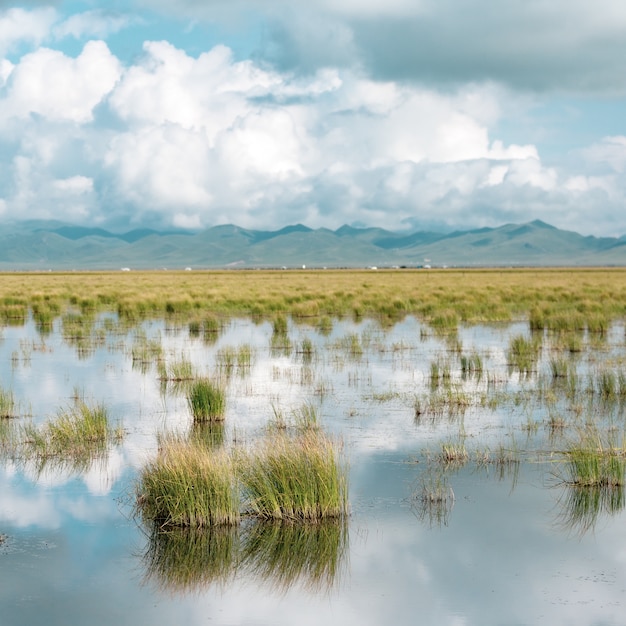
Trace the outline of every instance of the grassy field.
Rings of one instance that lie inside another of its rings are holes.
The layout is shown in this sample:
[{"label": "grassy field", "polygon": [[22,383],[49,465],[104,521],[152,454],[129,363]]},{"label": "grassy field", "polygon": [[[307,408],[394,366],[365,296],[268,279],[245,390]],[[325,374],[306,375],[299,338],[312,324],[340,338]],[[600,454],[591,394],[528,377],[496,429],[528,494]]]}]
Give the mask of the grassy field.
[{"label": "grassy field", "polygon": [[626,312],[626,269],[411,270],[231,271],[196,272],[138,272],[12,273],[0,274],[0,319],[8,323],[20,323],[31,309],[37,323],[44,328],[56,317],[70,309],[86,314],[104,310],[116,311],[123,320],[176,315],[199,327],[216,323],[212,315],[250,315],[264,317],[287,313],[295,318],[353,317],[374,316],[395,320],[412,313],[440,328],[454,327],[458,322],[504,321],[529,318],[533,327],[573,328],[577,326],[602,329],[608,320],[623,316]]}]

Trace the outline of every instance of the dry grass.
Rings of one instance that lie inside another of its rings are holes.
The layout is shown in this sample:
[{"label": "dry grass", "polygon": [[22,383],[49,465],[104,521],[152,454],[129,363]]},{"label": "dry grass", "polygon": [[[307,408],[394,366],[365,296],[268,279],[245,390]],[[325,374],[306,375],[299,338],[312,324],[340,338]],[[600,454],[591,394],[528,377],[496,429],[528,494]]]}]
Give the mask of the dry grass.
[{"label": "dry grass", "polygon": [[610,319],[623,316],[626,297],[626,269],[434,270],[391,270],[374,273],[354,270],[290,271],[133,272],[29,273],[27,279],[20,273],[4,273],[0,282],[0,318],[7,323],[24,323],[30,306],[36,312],[43,328],[49,327],[52,317],[71,309],[84,315],[100,310],[115,310],[121,319],[134,320],[150,317],[175,316],[198,321],[201,316],[247,314],[271,317],[290,314],[296,318],[373,315],[392,320],[411,313],[437,326],[445,321],[448,327],[455,322],[500,321],[527,318],[535,328],[583,328],[602,333]]}]

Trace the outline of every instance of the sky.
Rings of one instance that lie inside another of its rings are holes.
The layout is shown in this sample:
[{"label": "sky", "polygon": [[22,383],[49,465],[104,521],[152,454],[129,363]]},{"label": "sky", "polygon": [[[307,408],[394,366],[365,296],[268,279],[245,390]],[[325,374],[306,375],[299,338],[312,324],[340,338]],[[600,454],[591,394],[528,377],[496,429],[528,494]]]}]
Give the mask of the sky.
[{"label": "sky", "polygon": [[464,229],[540,220],[587,235],[618,236],[626,234],[626,9],[623,0],[508,0],[139,0],[28,2],[16,4],[0,0],[0,221],[43,219],[121,230],[141,227],[199,229],[225,223],[270,230],[297,223],[334,229],[343,225],[376,226],[398,231]]}]

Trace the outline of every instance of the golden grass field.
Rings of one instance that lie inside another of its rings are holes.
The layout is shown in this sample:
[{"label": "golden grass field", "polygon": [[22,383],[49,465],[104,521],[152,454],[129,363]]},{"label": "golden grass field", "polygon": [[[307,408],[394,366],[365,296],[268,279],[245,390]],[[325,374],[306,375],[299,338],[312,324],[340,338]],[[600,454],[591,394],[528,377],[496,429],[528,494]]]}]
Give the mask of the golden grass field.
[{"label": "golden grass field", "polygon": [[505,321],[537,315],[542,319],[575,317],[580,322],[592,318],[614,319],[626,315],[626,269],[612,269],[366,270],[271,271],[137,272],[0,273],[0,315],[6,320],[23,317],[30,307],[36,317],[54,317],[72,308],[85,313],[103,310],[117,311],[121,317],[135,318],[179,315],[190,319],[201,314],[270,316],[283,313],[298,318],[322,316],[377,316],[396,320],[406,314],[414,314],[436,325],[453,325],[458,322]]}]

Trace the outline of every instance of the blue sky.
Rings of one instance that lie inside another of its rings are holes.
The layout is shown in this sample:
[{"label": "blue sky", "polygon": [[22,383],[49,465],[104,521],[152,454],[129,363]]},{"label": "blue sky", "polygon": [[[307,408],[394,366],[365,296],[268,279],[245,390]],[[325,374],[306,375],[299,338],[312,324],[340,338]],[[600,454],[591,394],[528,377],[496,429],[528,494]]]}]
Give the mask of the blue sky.
[{"label": "blue sky", "polygon": [[626,67],[626,6],[619,0],[513,0],[507,3],[478,0],[137,0],[126,2],[29,2],[17,5],[0,0],[0,220],[53,219],[118,229],[142,226],[200,228],[223,223],[270,229],[299,222],[315,227],[336,228],[343,224],[382,226],[396,230],[471,228],[538,219],[586,234],[617,236],[626,234]]}]

